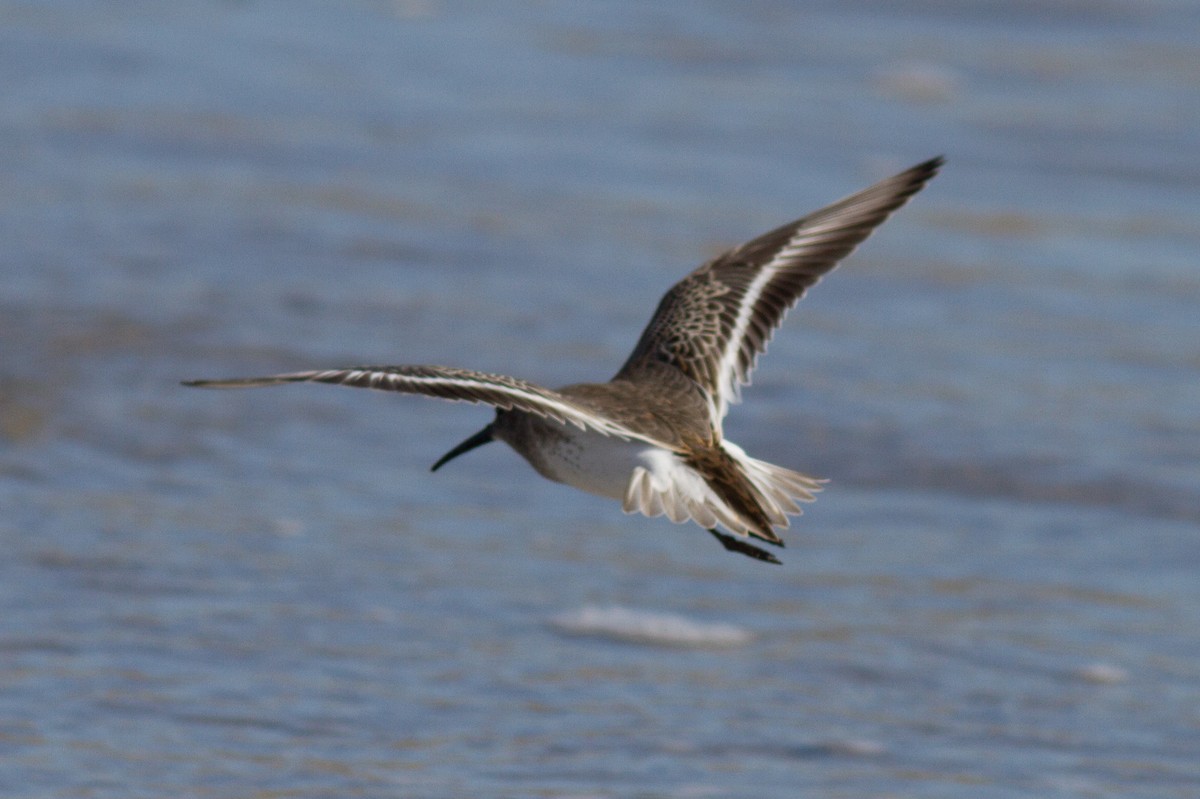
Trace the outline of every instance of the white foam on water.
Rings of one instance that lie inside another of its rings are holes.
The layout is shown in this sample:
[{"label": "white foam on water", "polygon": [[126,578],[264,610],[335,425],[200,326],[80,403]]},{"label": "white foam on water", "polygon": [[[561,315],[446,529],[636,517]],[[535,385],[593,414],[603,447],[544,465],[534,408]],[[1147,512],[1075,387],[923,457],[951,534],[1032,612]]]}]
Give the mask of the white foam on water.
[{"label": "white foam on water", "polygon": [[551,625],[563,633],[660,646],[711,648],[735,647],[748,643],[753,637],[751,631],[729,624],[699,622],[677,615],[644,611],[614,606],[608,607],[585,606],[577,610],[559,614],[551,619]]}]

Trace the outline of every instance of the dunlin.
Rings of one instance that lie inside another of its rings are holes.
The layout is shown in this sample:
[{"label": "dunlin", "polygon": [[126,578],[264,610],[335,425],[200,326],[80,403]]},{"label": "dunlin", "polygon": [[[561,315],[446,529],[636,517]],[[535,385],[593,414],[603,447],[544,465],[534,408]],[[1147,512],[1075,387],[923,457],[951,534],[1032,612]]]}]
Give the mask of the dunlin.
[{"label": "dunlin", "polygon": [[788,516],[801,513],[799,502],[812,501],[824,481],[747,456],[744,450],[723,437],[722,422],[730,404],[738,401],[757,359],[788,310],[816,283],[935,175],[943,160],[937,157],[730,250],[695,270],[667,292],[627,361],[609,382],[570,385],[555,391],[512,377],[444,366],[361,366],[236,379],[187,381],[186,386],[232,388],[313,382],[418,394],[491,405],[496,409],[494,421],[438,459],[433,468],[495,439],[509,444],[545,478],[620,501],[625,512],[667,517],[677,524],[691,519],[712,534],[727,550],[777,564],[776,556],[750,543],[752,539],[783,547],[777,530],[788,527]]}]

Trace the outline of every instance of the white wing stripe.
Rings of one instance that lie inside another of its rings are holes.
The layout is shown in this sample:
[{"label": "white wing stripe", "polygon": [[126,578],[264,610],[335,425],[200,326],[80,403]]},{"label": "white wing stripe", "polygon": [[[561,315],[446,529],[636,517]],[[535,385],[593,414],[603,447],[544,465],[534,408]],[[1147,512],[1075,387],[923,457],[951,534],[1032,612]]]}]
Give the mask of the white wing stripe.
[{"label": "white wing stripe", "polygon": [[780,267],[802,253],[805,238],[813,233],[809,229],[798,232],[763,266],[748,287],[739,304],[738,313],[717,366],[717,396],[708,398],[715,426],[720,430],[720,422],[725,414],[730,401],[737,402],[740,395],[740,382],[736,367],[738,353],[743,345],[747,329],[753,317],[754,308],[764,289],[776,275]]},{"label": "white wing stripe", "polygon": [[[573,424],[581,429],[589,429],[624,440],[635,439],[658,443],[611,420],[593,414],[554,397],[500,383],[477,379],[439,376],[424,376],[371,370],[327,370],[318,372],[296,373],[279,377],[320,382],[357,383],[367,382],[365,387],[381,390],[402,390],[407,385],[424,385],[468,388],[482,388],[529,402],[544,410],[554,421]],[[468,397],[442,397],[451,401],[477,402]]]}]

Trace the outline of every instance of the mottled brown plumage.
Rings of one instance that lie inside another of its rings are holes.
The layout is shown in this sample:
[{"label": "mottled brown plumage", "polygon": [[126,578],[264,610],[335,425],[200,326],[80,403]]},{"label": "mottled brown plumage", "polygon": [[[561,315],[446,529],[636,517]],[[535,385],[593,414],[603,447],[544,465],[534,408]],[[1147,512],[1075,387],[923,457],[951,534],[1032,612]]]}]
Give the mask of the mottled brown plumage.
[{"label": "mottled brown plumage", "polygon": [[943,161],[937,157],[720,255],[690,274],[668,291],[624,365],[608,383],[571,385],[555,391],[513,377],[442,366],[367,366],[231,380],[191,381],[187,385],[232,388],[300,382],[318,382],[418,394],[491,405],[497,409],[494,421],[433,464],[435,470],[451,459],[492,440],[506,441],[544,477],[622,501],[624,510],[654,516],[665,513],[675,523],[691,519],[709,530],[728,550],[778,564],[774,556],[748,543],[749,536],[782,547],[778,532],[820,488],[822,481],[752,458],[722,435],[722,421],[786,313],[809,289],[934,175]]}]

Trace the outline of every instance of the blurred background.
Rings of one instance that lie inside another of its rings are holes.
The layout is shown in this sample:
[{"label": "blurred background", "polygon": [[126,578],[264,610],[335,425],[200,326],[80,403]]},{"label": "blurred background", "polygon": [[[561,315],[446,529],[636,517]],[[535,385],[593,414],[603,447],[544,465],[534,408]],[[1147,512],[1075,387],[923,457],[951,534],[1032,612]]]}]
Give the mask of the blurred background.
[{"label": "blurred background", "polygon": [[[1200,6],[1185,0],[714,2],[707,3],[192,0],[169,2],[0,1],[0,790],[9,797],[524,796],[553,797],[1192,797],[1200,783],[1200,231]],[[428,464],[491,417],[487,409],[320,385],[227,394],[181,389],[179,380],[371,363],[443,363],[512,374],[551,386],[611,376],[669,285],[713,254],[938,153],[945,171],[799,306],[776,337],[726,432],[753,455],[833,481],[788,534],[781,568],[728,554],[697,528],[623,515],[616,505],[542,480],[504,446],[485,447],[431,476]]]}]

